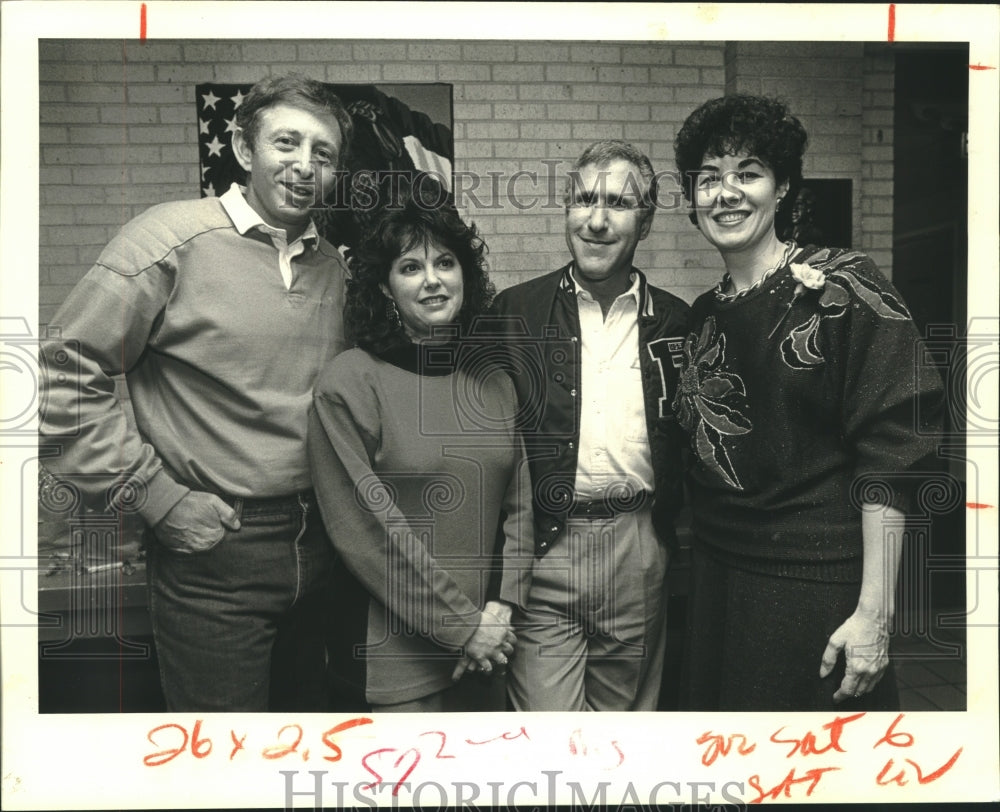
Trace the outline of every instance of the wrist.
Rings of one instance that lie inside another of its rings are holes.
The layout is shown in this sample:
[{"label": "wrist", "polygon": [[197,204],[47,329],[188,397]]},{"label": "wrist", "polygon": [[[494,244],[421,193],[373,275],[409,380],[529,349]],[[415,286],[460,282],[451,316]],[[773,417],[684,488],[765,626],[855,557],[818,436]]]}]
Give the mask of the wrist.
[{"label": "wrist", "polygon": [[190,492],[190,488],[174,481],[166,472],[161,469],[152,476],[145,488],[145,498],[142,504],[137,508],[137,512],[150,527],[154,527]]},{"label": "wrist", "polygon": [[510,626],[511,607],[505,604],[495,603],[491,602],[486,605],[482,612],[481,618],[481,622],[491,626]]},{"label": "wrist", "polygon": [[868,602],[862,599],[859,603],[855,611],[856,615],[868,621],[883,626],[887,626],[892,620],[894,616],[893,608],[880,601]]},{"label": "wrist", "polygon": [[512,607],[508,603],[497,601],[489,601],[484,608],[483,613],[504,625],[509,625],[512,613]]}]

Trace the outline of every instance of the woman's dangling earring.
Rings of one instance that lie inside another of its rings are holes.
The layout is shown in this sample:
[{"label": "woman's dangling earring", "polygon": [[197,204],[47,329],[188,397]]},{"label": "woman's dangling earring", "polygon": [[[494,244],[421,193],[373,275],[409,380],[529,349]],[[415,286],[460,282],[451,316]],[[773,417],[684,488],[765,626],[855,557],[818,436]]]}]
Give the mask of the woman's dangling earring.
[{"label": "woman's dangling earring", "polygon": [[385,310],[387,319],[390,325],[394,329],[399,329],[401,326],[401,321],[398,309],[395,302],[391,297],[387,297]]}]

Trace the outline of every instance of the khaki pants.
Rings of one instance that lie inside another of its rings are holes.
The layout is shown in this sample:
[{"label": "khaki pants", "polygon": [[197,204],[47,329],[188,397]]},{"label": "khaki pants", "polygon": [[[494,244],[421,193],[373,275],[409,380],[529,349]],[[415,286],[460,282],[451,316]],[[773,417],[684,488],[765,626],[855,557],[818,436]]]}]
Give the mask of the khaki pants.
[{"label": "khaki pants", "polygon": [[669,554],[654,532],[648,509],[605,519],[571,519],[549,552],[534,562],[531,584],[525,605],[514,610],[514,626],[519,640],[508,671],[508,696],[517,711],[656,711],[662,674],[666,628],[664,580]]}]

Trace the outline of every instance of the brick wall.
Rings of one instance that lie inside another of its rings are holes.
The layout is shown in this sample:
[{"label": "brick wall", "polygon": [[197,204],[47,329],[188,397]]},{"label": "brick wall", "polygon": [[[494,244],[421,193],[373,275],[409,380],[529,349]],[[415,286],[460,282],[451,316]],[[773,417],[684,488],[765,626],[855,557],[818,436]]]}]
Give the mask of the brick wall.
[{"label": "brick wall", "polygon": [[860,248],[871,256],[888,277],[892,278],[894,167],[893,161],[894,129],[894,56],[884,45],[865,44],[862,101],[862,136],[861,159],[862,174],[860,211],[863,227]]},{"label": "brick wall", "polygon": [[[63,298],[122,224],[153,203],[196,196],[199,183],[194,85],[200,81],[252,82],[267,74],[296,70],[329,82],[447,82],[453,85],[456,171],[477,173],[500,172],[499,201],[488,183],[474,193],[482,209],[467,196],[466,214],[478,223],[489,244],[492,275],[499,288],[563,263],[566,257],[561,207],[552,205],[548,177],[554,176],[561,201],[562,173],[590,140],[603,137],[627,138],[650,155],[657,170],[672,168],[672,140],[681,121],[700,102],[723,93],[723,43],[397,42],[296,41],[292,42],[42,41],[40,45],[41,156],[40,323],[46,324]],[[713,281],[720,263],[681,211],[660,211],[650,237],[640,247],[636,261],[657,282],[690,299]],[[502,201],[516,172],[536,173],[517,176],[512,187],[518,206]]]},{"label": "brick wall", "polygon": [[[891,145],[888,149],[889,186],[884,186],[886,151],[877,143],[862,142],[862,101],[873,102],[864,120],[865,138],[876,138],[887,109],[885,65],[874,57],[866,61],[861,44],[506,42],[302,41],[45,41],[40,41],[40,323],[46,324],[63,298],[122,224],[155,202],[196,197],[199,183],[194,85],[200,81],[252,82],[267,74],[296,70],[329,82],[447,82],[453,85],[456,170],[461,173],[499,173],[499,186],[484,181],[474,195],[464,195],[465,211],[487,236],[493,278],[499,289],[566,262],[561,199],[563,172],[587,143],[596,138],[626,138],[648,153],[657,171],[673,169],[672,139],[684,118],[696,105],[729,89],[783,93],[801,115],[813,138],[806,169],[814,177],[851,177],[855,182],[855,233],[880,250],[885,242],[861,229],[862,201],[876,219],[891,194]],[[679,207],[658,212],[650,237],[640,245],[636,262],[654,281],[690,301],[719,277],[722,262]],[[885,234],[884,221],[875,219],[872,234]]]}]

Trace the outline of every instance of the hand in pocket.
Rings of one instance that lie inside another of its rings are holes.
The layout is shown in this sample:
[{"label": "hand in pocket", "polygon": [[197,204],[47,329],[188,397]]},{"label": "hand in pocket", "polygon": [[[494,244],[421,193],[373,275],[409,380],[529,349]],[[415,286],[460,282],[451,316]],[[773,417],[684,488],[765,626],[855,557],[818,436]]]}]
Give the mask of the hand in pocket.
[{"label": "hand in pocket", "polygon": [[190,491],[153,528],[155,536],[163,546],[176,552],[186,554],[206,552],[220,542],[227,530],[238,530],[240,526],[235,510],[214,494],[198,491]]}]

